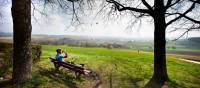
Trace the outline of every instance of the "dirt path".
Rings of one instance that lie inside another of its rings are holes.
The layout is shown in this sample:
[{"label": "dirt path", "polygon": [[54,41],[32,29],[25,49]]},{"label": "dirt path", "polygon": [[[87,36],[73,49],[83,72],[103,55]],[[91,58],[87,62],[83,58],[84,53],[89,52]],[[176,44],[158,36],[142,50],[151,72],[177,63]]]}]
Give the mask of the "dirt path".
[{"label": "dirt path", "polygon": [[166,55],[170,56],[174,56],[181,60],[193,63],[198,64],[200,64],[200,53],[190,54],[192,53],[181,53],[183,54],[179,53],[171,53]]},{"label": "dirt path", "polygon": [[196,61],[195,61],[184,59],[179,58],[179,59],[184,61],[193,63],[198,64],[200,64],[200,62]]}]

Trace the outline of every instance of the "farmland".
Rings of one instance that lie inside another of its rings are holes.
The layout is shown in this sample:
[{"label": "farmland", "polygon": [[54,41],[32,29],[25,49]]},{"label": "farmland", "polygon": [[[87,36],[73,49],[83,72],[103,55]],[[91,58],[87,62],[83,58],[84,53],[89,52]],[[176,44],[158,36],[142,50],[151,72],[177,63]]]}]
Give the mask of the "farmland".
[{"label": "farmland", "polygon": [[[93,42],[88,42],[91,39],[87,39],[87,46],[85,44],[81,45],[76,45],[67,44],[59,45],[51,44],[51,42],[47,41],[41,42],[37,42],[42,45],[42,53],[41,58],[39,62],[33,64],[32,71],[32,79],[22,85],[26,88],[36,88],[34,87],[43,88],[50,88],[54,87],[67,88],[91,88],[95,86],[98,86],[102,88],[107,88],[111,87],[116,88],[139,88],[145,86],[152,76],[153,72],[153,45],[152,41],[123,41],[107,42],[102,40],[98,43],[93,46],[89,45]],[[186,41],[180,41],[178,42],[167,42],[167,66],[168,72],[170,79],[165,85],[173,88],[182,87],[180,88],[189,87],[198,88],[200,83],[200,65],[184,61],[178,59],[180,58],[192,60],[199,61],[200,54],[198,43]],[[83,77],[80,79],[75,79],[74,73],[63,68],[58,72],[56,72],[53,65],[48,58],[51,57],[55,57],[56,52],[54,51],[58,48],[61,48],[69,53],[69,57],[65,60],[74,62],[78,64],[85,64],[85,67],[93,71],[97,74],[95,78],[87,77]],[[5,43],[12,43],[11,38],[6,37],[2,37],[0,40]],[[105,44],[111,45],[116,43],[122,46],[127,46],[125,47],[111,47],[106,45],[100,46],[98,45]],[[9,83],[6,83],[6,81],[0,81],[0,86],[6,87],[10,88]],[[5,76],[5,77],[9,79],[11,78],[11,67]],[[53,41],[58,41],[51,38],[47,38],[46,40],[50,39]],[[38,37],[36,38],[43,40],[43,38]],[[48,46],[42,43],[49,43]],[[1,60],[2,58],[0,54]]]},{"label": "farmland", "polygon": [[[133,88],[144,87],[151,77],[153,73],[153,54],[150,52],[139,52],[132,50],[119,49],[97,48],[69,47],[71,46],[63,45],[56,46],[54,45],[42,45],[42,53],[41,60],[37,63],[33,65],[32,79],[25,83],[24,86],[28,88],[39,87],[37,88],[49,87],[72,88],[76,87],[81,88],[89,88],[96,85],[99,80],[100,82],[99,86],[103,88],[108,88],[111,86],[114,88]],[[168,72],[170,79],[170,81],[166,83],[167,86],[172,87],[189,87],[198,88],[200,83],[200,65],[187,62],[179,60],[171,56],[167,56],[167,64]],[[80,63],[85,64],[87,68],[97,73],[98,79],[94,79],[86,77],[82,77],[81,79],[75,79],[73,72],[66,71],[63,67],[60,72],[55,72],[53,65],[48,58],[50,56],[54,57],[55,53],[55,49],[61,48],[69,53],[69,57],[66,61],[72,61],[76,63]],[[9,87],[8,85],[4,85],[5,87]],[[6,83],[0,83],[1,85]]]}]

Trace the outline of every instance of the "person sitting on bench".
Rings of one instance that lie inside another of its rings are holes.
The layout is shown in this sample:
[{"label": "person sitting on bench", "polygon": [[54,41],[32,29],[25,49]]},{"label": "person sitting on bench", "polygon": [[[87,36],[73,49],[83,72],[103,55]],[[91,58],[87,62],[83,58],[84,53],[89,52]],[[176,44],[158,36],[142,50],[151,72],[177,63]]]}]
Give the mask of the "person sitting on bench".
[{"label": "person sitting on bench", "polygon": [[62,48],[61,50],[60,48],[56,50],[57,53],[55,59],[59,61],[64,62],[64,58],[67,58],[68,56],[69,55],[65,52],[62,52]]}]

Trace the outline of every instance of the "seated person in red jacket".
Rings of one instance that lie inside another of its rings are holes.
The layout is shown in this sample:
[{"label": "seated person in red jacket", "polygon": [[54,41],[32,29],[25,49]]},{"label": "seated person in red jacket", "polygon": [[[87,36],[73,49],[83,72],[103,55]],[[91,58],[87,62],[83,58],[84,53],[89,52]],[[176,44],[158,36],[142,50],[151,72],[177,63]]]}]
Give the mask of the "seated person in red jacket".
[{"label": "seated person in red jacket", "polygon": [[61,49],[60,48],[56,50],[57,53],[55,59],[56,57],[56,60],[63,62],[64,62],[64,58],[67,58],[68,56],[66,52],[63,53]]}]

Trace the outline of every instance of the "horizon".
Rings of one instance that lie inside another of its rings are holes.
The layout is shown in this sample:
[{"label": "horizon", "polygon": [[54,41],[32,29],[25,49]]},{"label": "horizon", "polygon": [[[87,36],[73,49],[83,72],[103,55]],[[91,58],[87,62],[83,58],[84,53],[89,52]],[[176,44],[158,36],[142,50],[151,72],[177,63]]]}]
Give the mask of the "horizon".
[{"label": "horizon", "polygon": [[[123,41],[141,41],[139,40],[144,41],[152,41],[155,39],[151,38],[140,38],[140,39],[128,37],[123,37],[109,36],[97,36],[83,35],[67,35],[69,34],[64,35],[58,34],[59,35],[49,34],[32,34],[33,39],[34,38],[38,36],[44,36],[42,37],[47,36],[54,38],[68,38],[75,37],[79,37],[80,39],[83,38],[83,39],[86,38],[93,39],[91,38],[98,39],[109,39],[107,40],[112,39],[116,39],[114,40],[118,39],[116,40],[127,39]],[[13,33],[11,32],[0,32],[0,37],[13,37]],[[183,40],[191,38],[200,38],[200,36],[196,36],[192,37],[183,37],[177,40]],[[173,41],[173,40],[177,38],[175,37],[171,37],[173,38],[166,38],[167,42],[169,39],[169,41]]]}]

